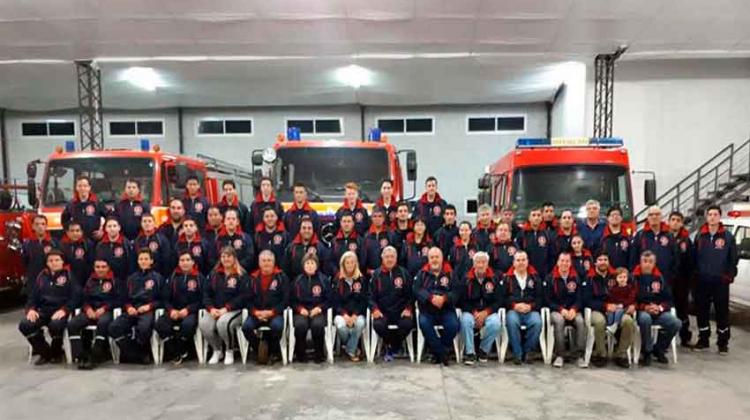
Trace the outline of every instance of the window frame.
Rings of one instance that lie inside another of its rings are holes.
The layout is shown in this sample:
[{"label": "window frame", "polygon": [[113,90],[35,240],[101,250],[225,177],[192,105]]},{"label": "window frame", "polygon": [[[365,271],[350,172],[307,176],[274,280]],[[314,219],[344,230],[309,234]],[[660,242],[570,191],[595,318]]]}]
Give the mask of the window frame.
[{"label": "window frame", "polygon": [[[466,135],[477,135],[500,134],[504,135],[509,134],[524,134],[527,132],[528,122],[528,113],[505,113],[491,114],[487,113],[485,114],[467,114],[465,118],[465,125]],[[518,118],[523,118],[524,124],[524,130],[498,130],[498,118]],[[494,131],[471,131],[469,128],[470,124],[469,123],[470,119],[478,119],[481,118],[490,118],[494,119]]]},{"label": "window frame", "polygon": [[[31,139],[60,138],[64,138],[77,137],[78,133],[78,125],[76,121],[72,119],[53,119],[33,120],[28,120],[24,119],[19,121],[20,135],[23,138]],[[54,135],[50,134],[50,123],[73,123],[73,134],[66,134],[62,135],[56,134]],[[23,135],[23,124],[45,124],[47,131],[47,135]]]},{"label": "window frame", "polygon": [[[248,117],[241,116],[237,117],[201,117],[196,119],[194,132],[196,137],[251,137],[255,135],[256,127],[254,117]],[[226,121],[249,121],[251,126],[251,133],[226,133]],[[223,132],[218,134],[214,133],[200,133],[200,124],[205,121],[222,121],[222,128]]]},{"label": "window frame", "polygon": [[[435,136],[435,129],[436,119],[434,115],[410,115],[405,116],[393,115],[384,115],[375,117],[375,126],[379,128],[379,120],[402,120],[403,122],[404,132],[389,132],[381,131],[383,135],[392,136]],[[431,131],[427,132],[411,132],[407,130],[408,120],[417,120],[420,119],[427,119],[431,120]]]},{"label": "window frame", "polygon": [[[321,137],[345,137],[344,117],[328,116],[286,116],[284,119],[284,133],[287,132],[289,121],[298,120],[305,121],[312,120],[313,128],[313,133],[308,133],[300,132],[300,136]],[[317,133],[316,126],[316,120],[339,120],[340,132],[338,133]]]},{"label": "window frame", "polygon": [[[112,119],[106,121],[106,133],[108,137],[115,138],[120,138],[149,137],[165,137],[166,127],[166,123],[165,118],[139,118],[135,119]],[[162,127],[162,134],[142,134],[138,133],[138,122],[160,122]],[[136,132],[133,134],[111,134],[111,123],[134,123]]]}]

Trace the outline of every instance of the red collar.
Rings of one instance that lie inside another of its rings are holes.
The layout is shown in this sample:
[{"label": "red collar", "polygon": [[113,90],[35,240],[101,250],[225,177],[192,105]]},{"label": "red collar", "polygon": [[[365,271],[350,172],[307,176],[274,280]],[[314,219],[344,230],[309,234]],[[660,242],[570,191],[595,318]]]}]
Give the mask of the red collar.
[{"label": "red collar", "polygon": [[[526,231],[534,231],[529,221],[526,221],[523,226],[523,230]],[[544,229],[544,225],[542,221],[536,230],[537,231],[543,231]]]},{"label": "red collar", "polygon": [[140,229],[138,235],[138,237],[149,237],[155,235],[158,231],[158,229],[154,229],[152,232],[148,233],[147,233],[142,229]]},{"label": "red collar", "polygon": [[463,246],[470,247],[475,247],[476,245],[473,237],[470,237],[468,245],[467,243],[465,246],[461,238],[457,235],[454,239],[453,244],[456,247],[465,247]]},{"label": "red collar", "polygon": [[[192,241],[190,241],[190,243],[199,242],[201,241],[201,236],[199,231],[196,231]],[[187,238],[185,233],[184,232],[180,234],[178,238],[178,242],[184,243],[188,243]]]},{"label": "red collar", "polygon": [[[410,244],[412,244],[416,243],[415,240],[415,234],[412,230],[412,232],[409,232],[406,236],[406,242]],[[426,232],[425,232],[422,238],[422,243],[430,243],[431,239],[428,233]]]},{"label": "red collar", "polygon": [[268,201],[263,200],[262,193],[259,192],[255,197],[255,202],[258,203],[275,203],[276,200],[274,192],[271,193],[269,197]]},{"label": "red collar", "polygon": [[[398,220],[394,220],[391,224],[391,230],[394,231],[401,231],[398,226]],[[412,230],[413,228],[413,223],[411,220],[407,220],[407,230]]]},{"label": "red collar", "polygon": [[[660,233],[669,233],[669,231],[670,231],[668,226],[665,222],[661,222],[659,230]],[[652,230],[650,224],[646,224],[643,229],[644,232],[652,232]]]},{"label": "red collar", "polygon": [[[285,228],[283,222],[279,220],[276,225],[274,233],[284,232]],[[264,222],[261,222],[256,225],[255,230],[256,233],[260,233],[266,231]]]},{"label": "red collar", "polygon": [[140,193],[134,198],[133,199],[129,198],[125,192],[122,193],[121,198],[122,201],[133,202],[137,202],[139,203],[143,201],[142,197]]},{"label": "red collar", "polygon": [[558,219],[557,217],[553,217],[553,218],[550,222],[542,221],[542,225],[545,229],[549,227],[550,227],[554,230],[557,230],[559,225]]},{"label": "red collar", "polygon": [[[227,230],[226,226],[222,225],[218,232],[218,236],[228,236],[229,234],[228,230]],[[234,235],[240,235],[243,233],[241,227],[237,225]]]},{"label": "red collar", "polygon": [[575,258],[576,257],[587,257],[591,258],[592,256],[591,252],[587,249],[584,248],[580,256],[574,254],[576,253],[572,252],[571,251],[571,256]]},{"label": "red collar", "polygon": [[[709,227],[707,223],[705,223],[701,226],[700,233],[703,234],[710,234]],[[725,232],[725,228],[723,224],[724,223],[719,222],[719,227],[716,233],[718,234],[722,234]]]},{"label": "red collar", "polygon": [[184,196],[183,197],[190,200],[193,200],[202,198],[202,192],[199,190],[196,194],[196,196],[194,197],[190,197],[187,191],[184,192]]},{"label": "red collar", "polygon": [[235,266],[233,272],[227,273],[227,272],[224,266],[220,263],[216,269],[217,273],[228,274],[241,275],[239,262],[238,264],[237,262]]},{"label": "red collar", "polygon": [[484,226],[478,223],[476,227],[477,230],[483,229],[493,231],[493,233],[496,228],[496,225],[494,221],[491,220],[489,224],[489,226]]},{"label": "red collar", "polygon": [[[85,202],[96,203],[97,201],[97,196],[92,192],[90,192],[89,195],[88,200]],[[73,202],[82,202],[78,193],[74,191]]]},{"label": "red collar", "polygon": [[335,239],[354,239],[358,238],[358,234],[357,234],[356,230],[353,229],[348,237],[345,237],[343,232],[340,228],[335,237]]},{"label": "red collar", "polygon": [[[85,240],[83,236],[78,240],[74,241],[70,239],[67,233],[62,237],[61,242],[67,244],[80,244],[84,243]],[[48,240],[49,240],[49,234],[44,238]]]},{"label": "red collar", "polygon": [[101,241],[102,243],[107,244],[112,243],[123,244],[124,240],[122,233],[118,234],[118,237],[113,241],[110,240],[109,236],[105,233]]},{"label": "red collar", "polygon": [[570,234],[566,234],[559,225],[560,224],[557,225],[556,234],[559,236],[572,236],[578,233],[577,232],[576,224],[574,223],[571,228]]},{"label": "red collar", "polygon": [[380,269],[381,269],[381,273],[389,273],[394,270],[398,268],[398,263],[391,269],[389,269],[385,267],[385,266],[381,264]]},{"label": "red collar", "polygon": [[[263,273],[262,275],[260,268],[257,268],[251,275],[252,277],[256,277],[256,278],[264,275]],[[274,276],[282,272],[278,267],[279,266],[274,266],[274,268],[271,274],[271,276]]]},{"label": "red collar", "polygon": [[301,208],[297,206],[296,202],[293,203],[289,210],[290,212],[303,211],[309,212],[313,212],[314,210],[310,205],[308,201],[306,200],[303,204]]},{"label": "red collar", "polygon": [[96,273],[92,273],[90,277],[90,279],[98,281],[103,280],[112,280],[114,279],[114,275],[112,270],[110,269],[106,275],[102,278],[97,277]]},{"label": "red collar", "polygon": [[[615,275],[616,274],[616,270],[610,266],[608,266],[607,276]],[[592,267],[591,271],[592,271],[594,275],[599,276],[601,275]]]},{"label": "red collar", "polygon": [[[640,264],[635,267],[635,268],[632,273],[634,276],[637,275],[642,275],[641,268]],[[662,274],[657,267],[655,267],[650,275],[657,277],[663,276],[662,275]]]},{"label": "red collar", "polygon": [[680,229],[677,234],[677,238],[681,238],[682,239],[687,238],[689,237],[689,233],[688,230],[683,227],[683,228]]},{"label": "red collar", "polygon": [[376,229],[377,227],[373,224],[369,227],[368,233],[378,234],[379,233],[384,233],[388,230],[385,224],[381,226],[381,228],[380,230]]},{"label": "red collar", "polygon": [[344,201],[342,205],[342,206],[344,209],[352,211],[358,209],[362,209],[364,208],[361,199],[357,199],[355,203],[355,204],[354,208],[349,208],[348,202],[345,199]]},{"label": "red collar", "polygon": [[[554,279],[562,278],[562,277],[559,271],[559,267],[557,266],[556,265],[553,269],[552,275]],[[568,274],[568,278],[578,278],[576,270],[572,267],[571,267]]]},{"label": "red collar", "polygon": [[[485,271],[485,278],[489,279],[494,278],[494,271],[488,266],[486,270]],[[476,278],[476,274],[475,269],[473,266],[469,271],[466,277],[472,280]]]},{"label": "red collar", "polygon": [[505,241],[501,241],[496,234],[492,239],[492,244],[495,245],[501,245],[512,244],[513,242],[512,238]]},{"label": "red collar", "polygon": [[[314,233],[310,240],[309,245],[313,245],[314,246],[318,244],[319,240],[317,234]],[[294,244],[304,244],[304,242],[302,238],[300,233],[298,233],[292,242]]]},{"label": "red collar", "polygon": [[[49,232],[45,230],[45,234],[43,238],[41,239],[40,239],[35,235],[33,239],[36,241],[51,241],[51,236]],[[67,237],[67,234],[64,236]]]},{"label": "red collar", "polygon": [[[527,276],[536,275],[537,273],[534,267],[530,265],[529,265],[527,269]],[[513,266],[512,265],[506,273],[507,276],[515,276],[515,270]]]},{"label": "red collar", "polygon": [[199,273],[197,265],[194,264],[194,265],[190,273],[185,273],[179,266],[175,269],[175,273],[179,275],[190,275],[197,276]]},{"label": "red collar", "polygon": [[[444,261],[443,264],[441,271],[441,274],[450,274],[452,273],[452,269],[449,263]],[[427,263],[422,267],[422,271],[429,273],[431,273],[430,267],[429,263]]]},{"label": "red collar", "polygon": [[[607,224],[604,229],[603,232],[603,238],[605,238],[611,235],[614,235],[610,229],[609,225]],[[622,224],[620,226],[620,230],[619,234],[622,235],[624,235],[624,228]]]},{"label": "red collar", "polygon": [[391,201],[389,205],[385,205],[383,197],[381,195],[376,202],[376,207],[387,208],[389,208],[395,205],[396,203],[396,199],[395,201],[393,197],[391,197]]},{"label": "red collar", "polygon": [[239,200],[236,194],[235,197],[234,195],[232,202],[228,202],[227,197],[228,196],[224,195],[221,200],[220,204],[224,206],[233,207],[239,207]]},{"label": "red collar", "polygon": [[426,192],[421,195],[419,202],[425,204],[440,202],[442,199],[439,193],[436,192],[433,201],[429,201]]}]

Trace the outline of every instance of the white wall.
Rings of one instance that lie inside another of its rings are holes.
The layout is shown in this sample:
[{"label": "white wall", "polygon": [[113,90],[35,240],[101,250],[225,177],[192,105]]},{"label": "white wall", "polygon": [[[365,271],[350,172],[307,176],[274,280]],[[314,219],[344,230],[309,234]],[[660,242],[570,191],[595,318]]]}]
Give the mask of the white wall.
[{"label": "white wall", "polygon": [[[375,126],[378,117],[388,117],[429,116],[435,118],[433,135],[397,135],[389,134],[389,141],[400,149],[416,149],[418,164],[417,197],[422,193],[425,179],[432,174],[438,178],[440,194],[450,203],[456,204],[459,214],[463,214],[465,199],[477,197],[477,180],[485,171],[485,167],[494,162],[514,146],[518,137],[546,137],[547,118],[545,103],[532,103],[534,104],[500,105],[436,106],[432,107],[366,107],[366,127]],[[526,114],[526,133],[506,134],[467,134],[467,116],[477,114],[499,115],[506,114]],[[407,193],[411,192],[411,186],[407,186]]]},{"label": "white wall", "polygon": [[[750,60],[746,59],[619,61],[615,73],[613,135],[623,138],[630,153],[632,170],[648,170],[657,172],[657,194],[661,194],[729,143],[740,143],[750,137]],[[593,131],[593,75],[587,81],[587,106],[586,131],[589,136]],[[638,211],[643,205],[643,175],[633,175],[635,207]]]},{"label": "white wall", "polygon": [[578,62],[570,62],[557,66],[559,75],[563,82],[564,86],[560,94],[553,105],[551,116],[551,137],[579,137],[584,136],[585,132],[586,90],[586,65]]}]

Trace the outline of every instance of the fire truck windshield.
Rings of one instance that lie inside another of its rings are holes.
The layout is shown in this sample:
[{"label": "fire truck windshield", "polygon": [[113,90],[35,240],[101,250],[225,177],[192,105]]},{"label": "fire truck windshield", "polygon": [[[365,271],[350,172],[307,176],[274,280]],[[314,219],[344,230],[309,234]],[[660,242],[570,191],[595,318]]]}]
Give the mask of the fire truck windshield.
[{"label": "fire truck windshield", "polygon": [[585,217],[583,210],[586,200],[593,199],[600,201],[603,215],[608,207],[618,205],[623,211],[623,218],[629,221],[632,217],[632,206],[630,195],[629,177],[624,167],[597,165],[568,165],[564,166],[552,166],[528,167],[517,169],[513,177],[512,198],[517,207],[517,215],[526,218],[531,208],[541,206],[544,201],[554,202],[557,214],[563,209],[572,209],[575,217]]},{"label": "fire truck windshield", "polygon": [[119,201],[124,189],[126,180],[131,178],[139,181],[141,188],[141,195],[145,201],[150,201],[153,186],[154,172],[154,160],[146,158],[84,158],[51,160],[48,164],[46,178],[42,184],[42,198],[45,206],[57,206],[65,204],[73,198],[76,177],[83,174],[91,178],[92,191],[100,201],[110,203]]},{"label": "fire truck windshield", "polygon": [[293,200],[293,195],[288,183],[290,171],[294,182],[301,182],[309,189],[308,197],[311,202],[336,201],[343,200],[345,183],[354,182],[360,185],[360,196],[364,202],[372,202],[378,198],[381,180],[389,176],[389,166],[387,152],[381,149],[312,147],[304,148],[281,148],[277,153],[282,165],[282,182],[284,187],[279,190],[280,200],[288,202]]}]

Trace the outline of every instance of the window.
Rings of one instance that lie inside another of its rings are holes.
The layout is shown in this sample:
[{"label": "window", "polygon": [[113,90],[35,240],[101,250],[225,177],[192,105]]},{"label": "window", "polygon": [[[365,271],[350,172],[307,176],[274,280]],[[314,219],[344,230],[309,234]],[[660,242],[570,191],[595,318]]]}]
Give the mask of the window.
[{"label": "window", "polygon": [[377,119],[377,125],[383,133],[390,134],[433,134],[434,119],[431,117],[410,117],[408,118],[385,118]]},{"label": "window", "polygon": [[251,135],[253,132],[253,123],[252,119],[205,119],[198,122],[197,133],[199,135]]},{"label": "window", "polygon": [[310,119],[302,118],[290,118],[286,120],[286,128],[295,127],[299,128],[301,134],[318,135],[344,135],[343,122],[342,118],[314,118]]},{"label": "window", "polygon": [[41,121],[37,122],[22,122],[22,135],[27,137],[50,136],[75,136],[75,123],[71,121]]},{"label": "window", "polygon": [[522,133],[526,131],[526,115],[516,115],[500,116],[488,115],[486,116],[471,116],[467,117],[467,132],[476,134],[485,133]]},{"label": "window", "polygon": [[109,121],[109,136],[126,136],[147,135],[164,136],[164,122],[161,120],[139,120],[135,121]]}]

